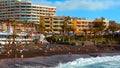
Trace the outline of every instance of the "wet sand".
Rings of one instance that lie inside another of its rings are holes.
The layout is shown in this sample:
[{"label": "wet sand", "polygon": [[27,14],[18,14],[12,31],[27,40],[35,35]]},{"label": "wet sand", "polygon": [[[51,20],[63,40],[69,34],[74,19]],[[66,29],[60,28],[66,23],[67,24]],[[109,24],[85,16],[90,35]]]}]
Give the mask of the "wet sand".
[{"label": "wet sand", "polygon": [[83,57],[89,57],[89,55],[77,55],[79,54],[70,55],[66,54],[68,55],[64,54],[66,55],[58,55],[48,56],[44,56],[29,58],[24,58],[22,62],[20,58],[15,59],[17,60],[13,59],[1,59],[0,62],[1,60],[0,64],[0,68],[24,68],[35,67],[33,68],[37,67],[39,68],[48,67],[54,67],[58,65],[60,63],[66,63],[70,61],[72,61],[78,58]]}]

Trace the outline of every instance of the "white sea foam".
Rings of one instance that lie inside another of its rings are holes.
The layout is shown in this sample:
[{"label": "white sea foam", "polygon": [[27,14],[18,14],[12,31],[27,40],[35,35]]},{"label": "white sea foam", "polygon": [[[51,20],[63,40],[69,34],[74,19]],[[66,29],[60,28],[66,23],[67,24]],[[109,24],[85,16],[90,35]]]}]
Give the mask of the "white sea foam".
[{"label": "white sea foam", "polygon": [[[56,68],[80,68],[86,66],[97,64],[101,63],[105,63],[110,62],[107,64],[105,64],[109,66],[110,65],[116,65],[116,62],[115,64],[112,62],[116,61],[120,61],[120,55],[115,55],[117,56],[111,56],[97,57],[83,58],[76,59],[75,61],[70,62],[63,64],[58,65]],[[109,68],[108,66],[107,68]]]}]

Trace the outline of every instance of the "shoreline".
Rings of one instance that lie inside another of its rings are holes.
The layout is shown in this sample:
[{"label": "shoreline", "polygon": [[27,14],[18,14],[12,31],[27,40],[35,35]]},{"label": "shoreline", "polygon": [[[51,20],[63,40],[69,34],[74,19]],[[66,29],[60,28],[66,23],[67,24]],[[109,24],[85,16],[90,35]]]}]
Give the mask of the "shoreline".
[{"label": "shoreline", "polygon": [[[27,58],[24,58],[22,62],[20,58],[16,58],[16,60],[12,59],[1,59],[0,61],[3,61],[0,63],[0,67],[5,68],[17,68],[15,67],[20,68],[18,67],[23,68],[27,67],[28,68],[32,67],[45,68],[43,67],[48,68],[54,68],[59,65],[62,64],[63,64],[74,61],[77,59],[82,58],[89,58],[94,56],[90,56],[89,54],[73,54],[69,56],[68,54],[63,54],[61,55],[44,56],[39,56]],[[102,53],[102,56],[99,57],[112,56],[119,55],[120,53]],[[100,53],[95,53],[98,54]]]},{"label": "shoreline", "polygon": [[[41,57],[48,57],[58,55],[75,55],[75,54],[80,55],[89,55],[90,57],[90,54],[92,58],[92,55],[103,56],[102,54],[119,54],[120,52],[120,51],[112,51],[104,52],[106,51],[102,51],[100,52],[96,52],[90,53],[92,52],[87,53],[89,52],[83,53],[78,52],[80,53],[76,52],[78,53],[73,52],[75,53],[71,52],[70,53],[70,54],[68,53],[70,52],[63,52],[65,53],[61,52],[63,53],[59,52],[60,53],[56,52],[58,53],[52,53],[52,54],[49,52],[48,52],[45,54],[41,53],[43,54],[37,54],[36,56],[35,52],[33,55],[25,55],[26,53],[23,54],[24,56],[24,58],[28,58]],[[13,59],[16,58],[12,55],[13,56],[5,57],[0,55],[0,60],[3,59]],[[17,58],[21,58],[20,55],[17,55]],[[44,51],[44,53],[45,53],[45,52]]]}]

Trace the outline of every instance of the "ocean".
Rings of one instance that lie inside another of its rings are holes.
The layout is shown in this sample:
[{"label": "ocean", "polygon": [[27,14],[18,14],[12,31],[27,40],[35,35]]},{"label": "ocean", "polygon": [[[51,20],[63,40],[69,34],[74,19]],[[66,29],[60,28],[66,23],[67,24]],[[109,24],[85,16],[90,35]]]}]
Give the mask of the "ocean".
[{"label": "ocean", "polygon": [[66,55],[61,55],[45,56],[47,57],[43,56],[39,57],[27,58],[23,58],[25,59],[21,62],[19,57],[15,62],[14,59],[4,59],[0,60],[0,68],[120,68],[120,54],[118,53],[103,53],[101,54],[97,54],[99,55],[95,57],[90,55],[91,54],[74,54],[70,55],[64,54]]},{"label": "ocean", "polygon": [[77,59],[71,62],[70,62],[63,64],[62,63],[57,66],[56,68],[120,68],[120,55],[116,55],[114,56],[110,56],[98,57],[100,56],[96,57],[82,58]]}]

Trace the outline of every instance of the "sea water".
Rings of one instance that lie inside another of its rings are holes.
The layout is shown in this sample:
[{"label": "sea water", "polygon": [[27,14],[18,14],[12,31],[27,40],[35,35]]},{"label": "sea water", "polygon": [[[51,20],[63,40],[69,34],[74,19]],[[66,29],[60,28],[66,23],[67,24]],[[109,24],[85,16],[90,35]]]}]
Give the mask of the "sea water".
[{"label": "sea water", "polygon": [[60,63],[57,67],[54,68],[120,68],[120,55],[116,55],[114,56],[108,56],[98,57],[100,56],[96,57],[82,58],[77,59],[71,62],[69,62],[64,64]]},{"label": "sea water", "polygon": [[88,54],[84,55],[74,55],[76,54],[68,55],[55,55],[42,58],[44,57],[41,57],[25,58],[24,57],[24,61],[23,62],[19,61],[19,58],[15,63],[12,59],[8,60],[1,60],[0,64],[0,68],[120,68],[120,54],[108,54],[104,53],[106,54],[99,55],[101,56],[93,57],[92,56]]}]

